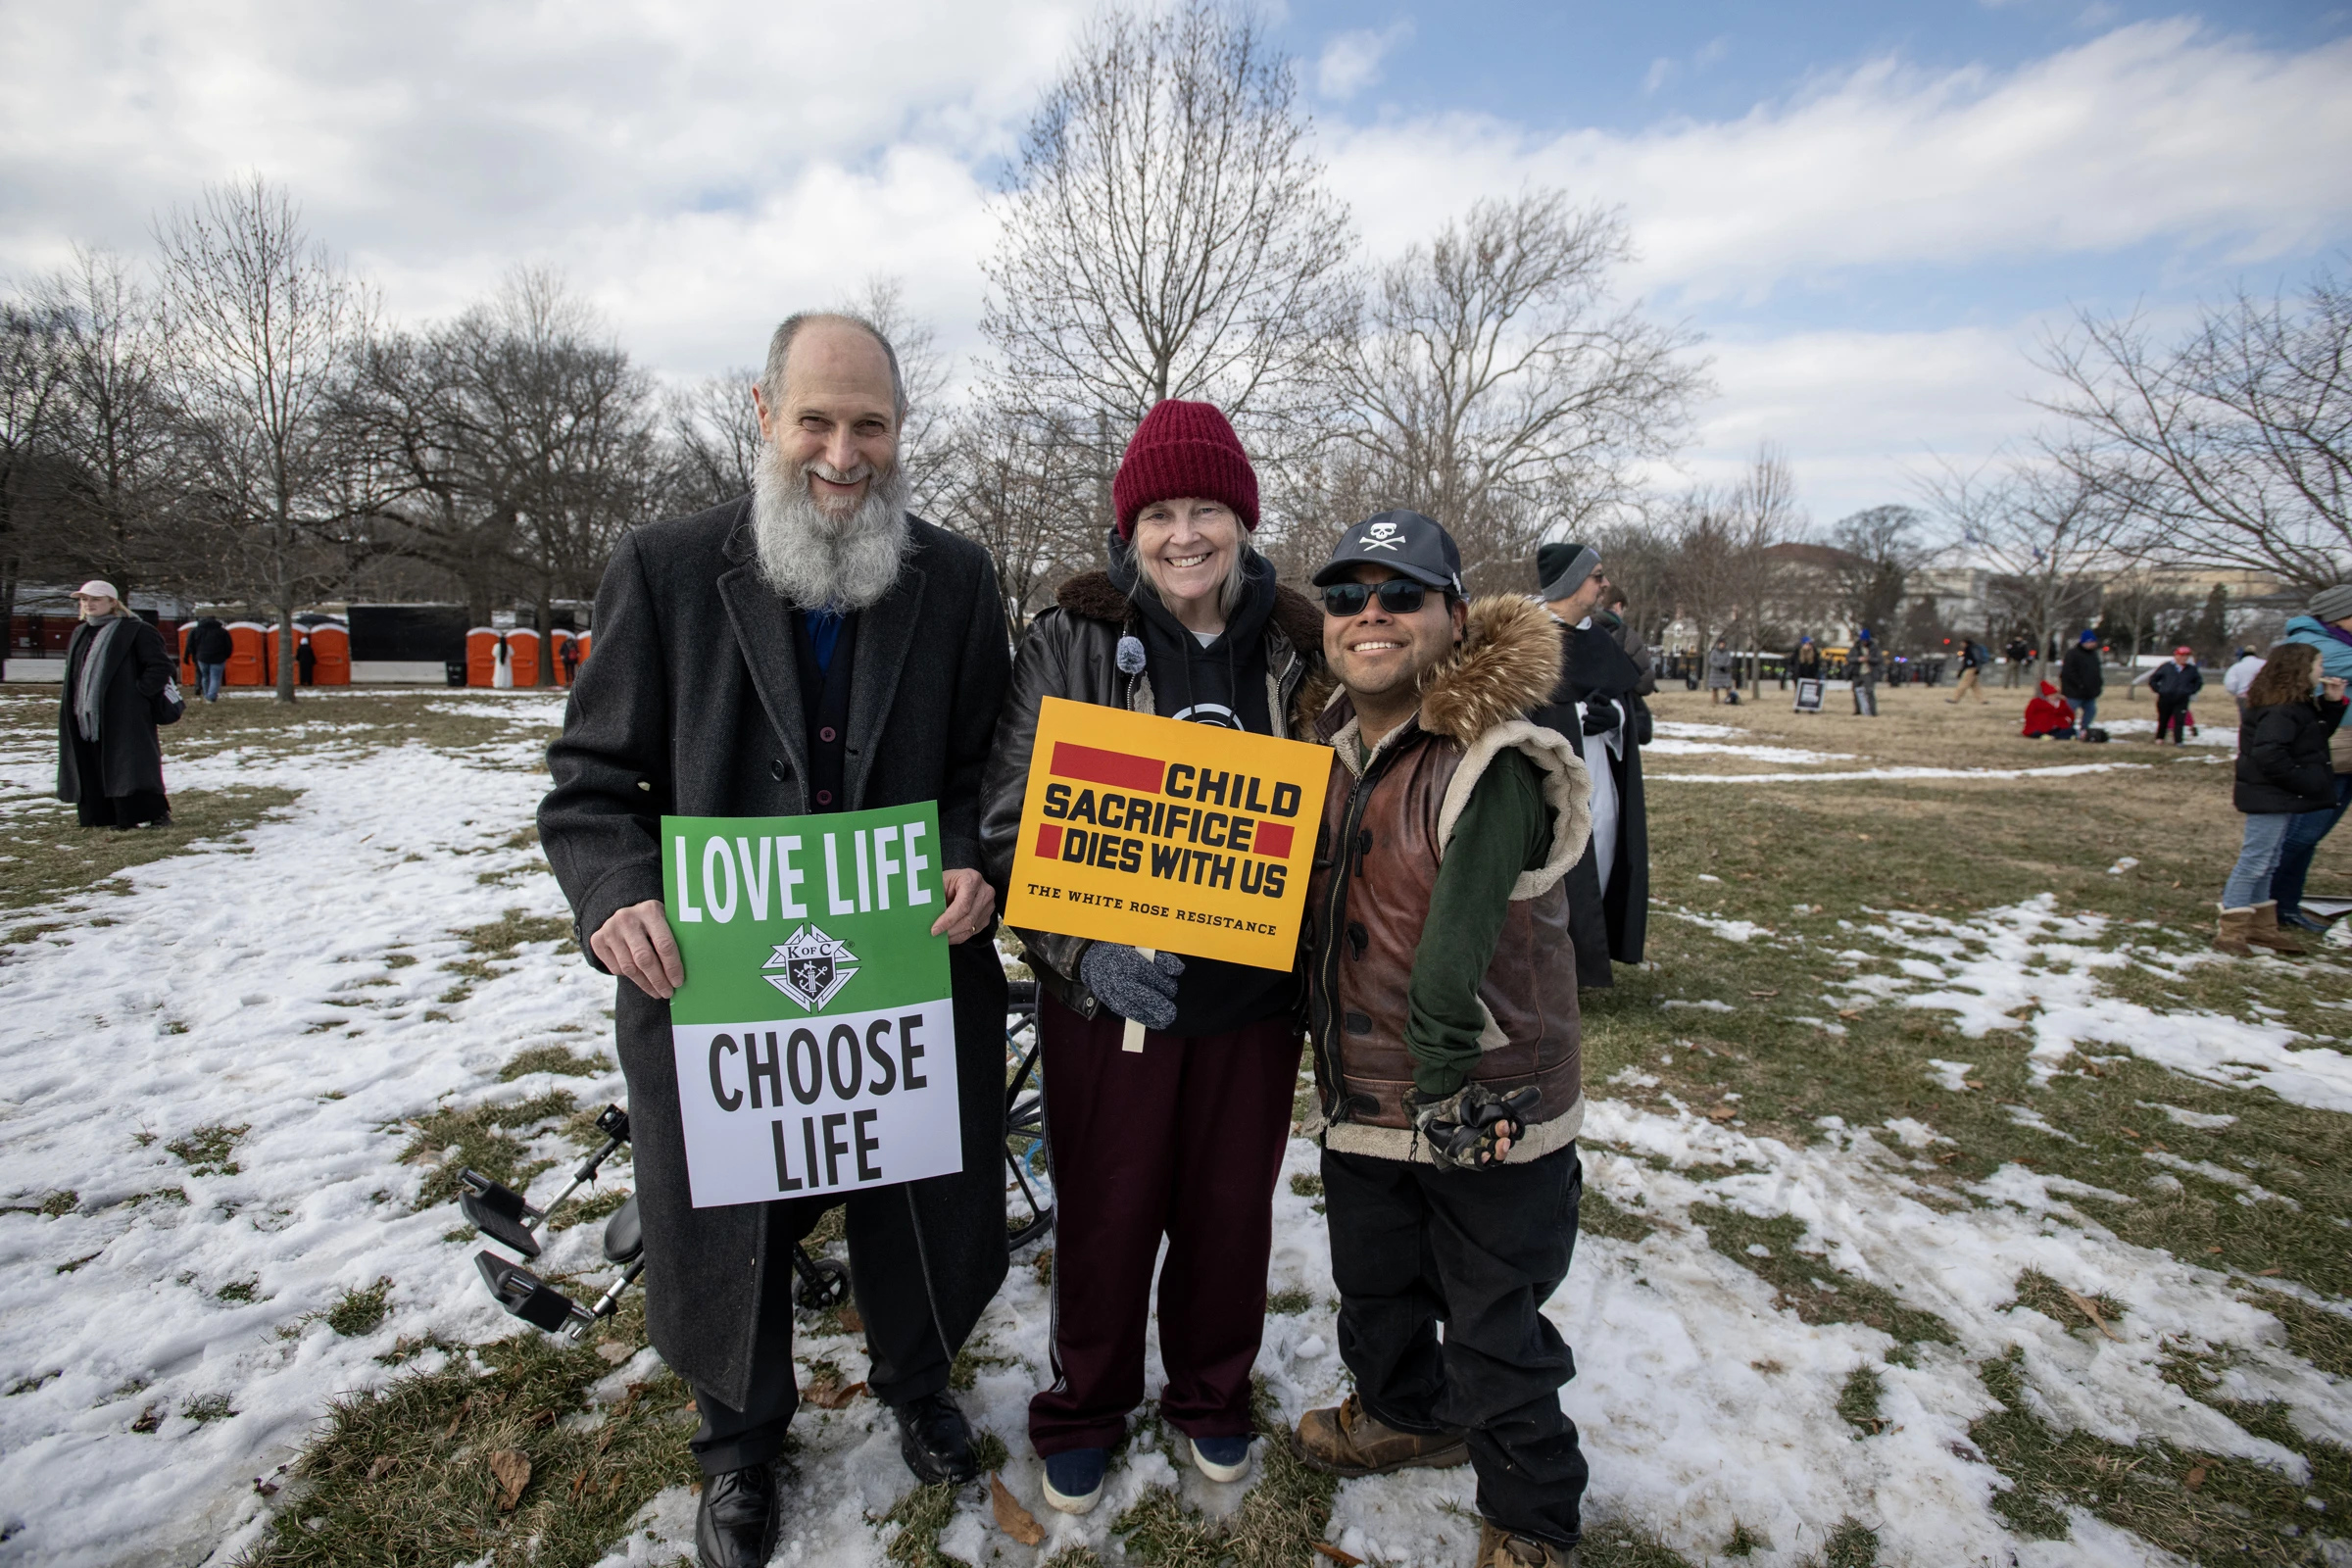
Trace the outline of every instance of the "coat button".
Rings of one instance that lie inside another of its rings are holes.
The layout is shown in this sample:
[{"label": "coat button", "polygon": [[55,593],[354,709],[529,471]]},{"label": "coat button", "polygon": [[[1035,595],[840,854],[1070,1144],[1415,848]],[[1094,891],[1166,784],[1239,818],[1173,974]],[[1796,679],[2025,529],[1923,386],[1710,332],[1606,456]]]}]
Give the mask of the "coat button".
[{"label": "coat button", "polygon": [[772,760],[770,770],[772,779],[779,782],[783,781],[786,776],[786,770],[782,760]]},{"label": "coat button", "polygon": [[833,796],[830,790],[818,790],[816,794],[816,803],[821,806],[828,806],[832,804]]},{"label": "coat button", "polygon": [[819,740],[831,744],[837,737],[836,730],[830,726],[826,726],[819,729]]}]

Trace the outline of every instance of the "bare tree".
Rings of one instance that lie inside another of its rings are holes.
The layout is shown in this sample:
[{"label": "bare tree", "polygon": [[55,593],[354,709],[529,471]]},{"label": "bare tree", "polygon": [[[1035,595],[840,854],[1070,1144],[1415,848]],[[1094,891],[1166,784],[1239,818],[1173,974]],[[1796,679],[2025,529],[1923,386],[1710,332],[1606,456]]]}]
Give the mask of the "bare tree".
[{"label": "bare tree", "polygon": [[939,345],[935,325],[906,303],[904,279],[894,274],[875,273],[843,307],[874,324],[889,342],[897,358],[909,406],[899,441],[899,460],[907,471],[915,511],[926,514],[935,510],[947,484],[934,449],[946,411],[946,397],[952,367]]},{"label": "bare tree", "polygon": [[59,513],[77,554],[122,587],[161,578],[183,584],[202,570],[202,560],[174,512],[167,484],[176,447],[154,301],[116,252],[76,247],[74,267],[41,280],[35,295],[58,327],[62,376],[53,446],[59,460]]},{"label": "bare tree", "polygon": [[1695,339],[1685,329],[1655,325],[1610,299],[1610,273],[1631,256],[1626,225],[1614,210],[1575,207],[1558,191],[1534,191],[1509,202],[1487,200],[1384,270],[1356,349],[1345,363],[1346,415],[1341,429],[1395,500],[1438,517],[1458,536],[1471,585],[1480,591],[1525,587],[1535,545],[1546,535],[1586,533],[1616,514],[1635,493],[1634,464],[1671,453],[1687,429],[1689,405],[1704,384],[1702,371],[1682,354]]},{"label": "bare tree", "polygon": [[2063,615],[2096,602],[2101,582],[2116,561],[2131,514],[2114,495],[2086,476],[2077,455],[2043,453],[2031,456],[2011,453],[1966,474],[1947,465],[1921,482],[1923,495],[1944,525],[1952,552],[1984,563],[2005,579],[2017,618],[2034,630],[2037,653],[2036,681],[2044,674]]},{"label": "bare tree", "polygon": [[1323,190],[1289,60],[1270,44],[1256,22],[1212,0],[1181,0],[1164,10],[1101,10],[1029,125],[1000,207],[1002,233],[986,268],[990,291],[981,328],[995,352],[995,399],[1042,413],[1067,412],[1074,434],[1094,434],[1102,485],[1127,434],[1153,404],[1170,397],[1212,400],[1234,418],[1262,460],[1302,444],[1314,409],[1329,396],[1329,368],[1353,308],[1348,213]]},{"label": "bare tree", "polygon": [[[591,594],[617,538],[654,505],[662,474],[652,383],[611,337],[602,320],[552,272],[526,269],[514,273],[495,295],[433,331],[388,336],[372,347],[347,409],[396,500],[388,510],[403,547],[453,573],[477,616],[504,595],[528,596],[543,630],[552,623],[554,599]],[[724,428],[710,433],[712,464],[726,461]]]},{"label": "bare tree", "polygon": [[1763,612],[1775,589],[1776,560],[1771,547],[1794,537],[1803,525],[1803,515],[1797,501],[1793,473],[1782,449],[1769,442],[1761,444],[1732,497],[1731,521],[1733,532],[1731,562],[1736,598],[1735,614],[1745,618],[1750,647],[1749,675],[1751,697],[1759,692],[1762,646],[1764,639]]},{"label": "bare tree", "polygon": [[2204,311],[2196,327],[2175,347],[2158,345],[2144,317],[2082,318],[2074,334],[2045,344],[2041,365],[2064,380],[2068,391],[2046,406],[2071,420],[2081,440],[2069,453],[2084,481],[2155,521],[2185,562],[2273,571],[2305,590],[2332,584],[2352,572],[2352,288],[2323,270],[2299,299],[2253,297],[2241,288],[2230,302]]},{"label": "bare tree", "polygon": [[1925,532],[1927,517],[1915,508],[1898,505],[1884,505],[1863,510],[1838,520],[1831,529],[1830,544],[1849,559],[1838,573],[1837,588],[1839,612],[1858,628],[1875,628],[1882,638],[1892,628],[1902,606],[1910,573],[1925,562],[1928,554]]},{"label": "bare tree", "polygon": [[1041,415],[984,402],[963,411],[935,444],[937,472],[945,476],[943,517],[947,525],[987,548],[995,559],[1008,634],[1016,640],[1032,614],[1049,603],[1054,583],[1097,557],[1102,521],[1093,503],[1092,448],[1067,422],[1071,416]]},{"label": "bare tree", "polygon": [[174,210],[158,227],[168,363],[185,427],[195,435],[207,490],[239,551],[232,568],[278,616],[278,700],[295,701],[294,613],[299,606],[345,575],[350,563],[349,523],[368,509],[355,491],[335,417],[338,393],[357,362],[369,322],[370,301],[336,259],[309,236],[291,195],[256,174],[233,184],[208,187],[194,207]]},{"label": "bare tree", "polygon": [[670,504],[681,512],[701,511],[740,497],[751,490],[761,439],[751,392],[760,372],[738,368],[668,392],[663,399],[665,434],[671,454]]},{"label": "bare tree", "polygon": [[0,628],[12,623],[23,569],[37,474],[50,460],[49,450],[65,367],[63,322],[39,302],[11,300],[0,304]]},{"label": "bare tree", "polygon": [[1692,623],[1701,657],[1717,636],[1728,633],[1737,615],[1744,575],[1740,558],[1742,536],[1733,496],[1704,486],[1693,487],[1675,499],[1668,508],[1664,525],[1675,551],[1667,581],[1678,616]]}]

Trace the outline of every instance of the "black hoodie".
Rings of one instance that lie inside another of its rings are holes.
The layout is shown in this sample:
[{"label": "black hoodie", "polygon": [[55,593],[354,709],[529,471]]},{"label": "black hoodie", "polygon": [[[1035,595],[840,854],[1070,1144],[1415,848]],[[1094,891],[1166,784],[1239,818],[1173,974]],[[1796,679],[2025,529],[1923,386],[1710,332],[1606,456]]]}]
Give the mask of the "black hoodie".
[{"label": "black hoodie", "polygon": [[[1133,546],[1113,533],[1110,543],[1108,576],[1135,608],[1141,627],[1154,712],[1165,717],[1271,735],[1264,629],[1275,608],[1275,572],[1271,563],[1245,546],[1245,592],[1223,632],[1203,645],[1147,586],[1139,590]],[[1177,1017],[1166,1032],[1181,1036],[1221,1034],[1279,1015],[1297,1005],[1298,974],[1187,956],[1177,991]]]}]

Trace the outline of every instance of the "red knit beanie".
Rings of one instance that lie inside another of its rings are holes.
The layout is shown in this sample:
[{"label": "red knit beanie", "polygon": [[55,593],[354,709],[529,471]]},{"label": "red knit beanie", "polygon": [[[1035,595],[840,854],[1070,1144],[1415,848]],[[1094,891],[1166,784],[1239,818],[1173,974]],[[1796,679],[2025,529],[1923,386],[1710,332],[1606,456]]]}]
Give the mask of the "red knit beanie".
[{"label": "red knit beanie", "polygon": [[1249,530],[1258,523],[1258,487],[1253,469],[1227,417],[1212,404],[1170,399],[1156,404],[1144,417],[1130,441],[1111,488],[1118,531],[1123,538],[1132,538],[1136,516],[1145,506],[1160,501],[1188,497],[1219,501],[1233,510]]}]

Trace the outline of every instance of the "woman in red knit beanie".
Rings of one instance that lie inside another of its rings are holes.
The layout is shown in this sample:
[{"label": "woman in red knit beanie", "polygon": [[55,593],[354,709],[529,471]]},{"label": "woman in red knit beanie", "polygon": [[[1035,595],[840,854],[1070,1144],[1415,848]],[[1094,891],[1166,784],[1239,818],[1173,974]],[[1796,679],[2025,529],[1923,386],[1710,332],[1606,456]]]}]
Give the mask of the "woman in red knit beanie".
[{"label": "woman in red knit beanie", "polygon": [[[1041,1054],[1052,1100],[1047,1133],[1056,1199],[1053,1386],[1032,1399],[1029,1429],[1054,1507],[1082,1514],[1097,1502],[1112,1449],[1144,1394],[1144,1351],[1153,1267],[1163,1234],[1169,1247],[1158,1293],[1163,1419],[1189,1439],[1195,1465],[1213,1481],[1237,1482],[1250,1470],[1250,1374],[1262,1335],[1273,1191],[1289,1128],[1302,1040],[1295,1021],[1300,974],[1142,952],[1123,945],[1022,930],[1027,959],[1038,978]],[[1227,418],[1209,403],[1168,400],[1151,410],[1132,437],[1114,482],[1108,568],[1073,576],[1032,624],[1019,653],[984,786],[982,835],[990,876],[1003,888],[1009,874],[1041,699],[1051,696],[1284,737],[1301,735],[1324,695],[1320,614],[1249,543],[1259,516],[1256,476]],[[1120,1049],[1129,1019],[1146,1026],[1141,1053]]]}]

